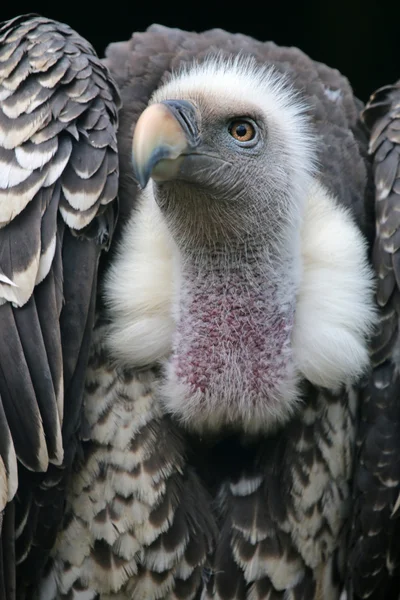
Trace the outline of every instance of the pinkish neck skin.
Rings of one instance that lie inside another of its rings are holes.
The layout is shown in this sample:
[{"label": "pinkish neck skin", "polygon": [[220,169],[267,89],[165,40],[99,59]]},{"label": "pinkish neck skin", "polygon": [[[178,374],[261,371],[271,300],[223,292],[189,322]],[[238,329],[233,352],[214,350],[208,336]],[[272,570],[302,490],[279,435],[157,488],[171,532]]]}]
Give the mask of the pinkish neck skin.
[{"label": "pinkish neck skin", "polygon": [[258,261],[237,261],[236,265],[218,264],[208,261],[207,266],[185,261],[181,274],[176,328],[171,355],[166,369],[167,377],[163,395],[166,407],[186,426],[199,430],[214,430],[226,426],[248,430],[268,429],[287,417],[288,405],[297,394],[295,370],[290,339],[294,321],[295,299],[295,283],[290,281],[290,264],[283,268],[284,277],[271,280],[267,274],[275,271]]}]

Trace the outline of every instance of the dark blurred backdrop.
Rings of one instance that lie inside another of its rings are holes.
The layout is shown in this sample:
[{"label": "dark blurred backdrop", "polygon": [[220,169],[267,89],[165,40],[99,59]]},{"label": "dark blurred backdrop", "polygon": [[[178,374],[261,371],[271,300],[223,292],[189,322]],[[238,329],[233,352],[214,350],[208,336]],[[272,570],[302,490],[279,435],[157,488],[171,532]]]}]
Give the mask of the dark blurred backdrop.
[{"label": "dark blurred backdrop", "polygon": [[349,78],[357,95],[364,100],[378,87],[400,79],[400,0],[309,0],[292,4],[289,0],[265,0],[261,2],[242,0],[225,3],[209,0],[130,0],[107,0],[72,2],[67,0],[27,2],[0,0],[0,20],[5,20],[24,13],[33,12],[67,23],[90,41],[102,57],[109,42],[128,39],[133,31],[141,31],[151,24],[156,23],[196,31],[217,27],[250,35],[260,40],[272,40],[279,44],[298,46],[313,58],[337,68]]}]

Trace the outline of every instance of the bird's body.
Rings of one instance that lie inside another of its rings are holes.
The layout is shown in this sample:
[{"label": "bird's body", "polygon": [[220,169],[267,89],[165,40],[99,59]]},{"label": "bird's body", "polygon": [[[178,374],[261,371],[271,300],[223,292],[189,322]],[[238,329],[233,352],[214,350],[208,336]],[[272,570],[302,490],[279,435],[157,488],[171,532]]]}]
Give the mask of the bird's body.
[{"label": "bird's body", "polygon": [[[369,342],[376,320],[369,251],[374,235],[374,213],[366,135],[359,118],[360,106],[344,76],[295,50],[216,30],[196,35],[156,26],[124,43],[111,45],[105,61],[122,96],[118,134],[120,215],[109,255],[98,272],[95,258],[104,244],[102,235],[92,235],[90,222],[98,213],[97,203],[70,248],[84,248],[84,258],[92,267],[90,285],[79,291],[80,272],[63,253],[64,297],[72,290],[71,305],[91,304],[84,316],[91,344],[87,368],[88,342],[66,343],[71,314],[59,338],[77,371],[73,406],[67,403],[60,417],[54,470],[31,479],[27,470],[4,469],[9,485],[2,544],[15,539],[22,582],[17,598],[89,600],[215,599],[224,600],[335,600],[352,589],[350,528],[357,521],[352,502],[358,416],[363,409],[360,382],[369,369]],[[98,200],[112,201],[66,177],[72,167],[84,182],[100,173],[110,177],[117,171],[104,162],[104,153],[95,162],[88,153],[64,165],[59,175],[64,196],[79,212],[78,197],[85,212]],[[82,123],[107,131],[113,114],[104,111],[93,91],[82,97],[69,131],[55,134],[58,141],[72,135],[78,154],[86,139],[113,153],[113,139],[87,135]],[[42,528],[32,521],[32,509],[40,514],[48,490],[64,507]],[[47,40],[48,22],[38,20],[27,52],[34,56]],[[12,55],[21,43],[17,21],[3,46]],[[13,571],[3,554],[3,577],[7,600],[14,598],[9,582]],[[46,471],[46,465],[23,462],[24,445],[13,444],[19,460],[31,469]],[[54,105],[43,122],[63,123],[64,113]],[[83,60],[77,67],[76,93],[85,77],[91,77]],[[93,284],[100,277],[94,329]],[[16,161],[29,138],[14,141]],[[1,85],[12,90],[12,63]],[[25,574],[28,564],[40,565],[37,578]],[[71,88],[60,78],[54,98]],[[45,275],[33,290],[38,298],[47,280]],[[61,53],[54,62],[58,75],[65,58]],[[68,227],[77,228],[63,209],[59,209]],[[18,184],[4,170],[7,188]],[[112,97],[103,83],[104,101]],[[12,441],[15,435],[7,409]],[[100,110],[97,122],[90,110]],[[22,553],[17,540],[25,540]]]}]

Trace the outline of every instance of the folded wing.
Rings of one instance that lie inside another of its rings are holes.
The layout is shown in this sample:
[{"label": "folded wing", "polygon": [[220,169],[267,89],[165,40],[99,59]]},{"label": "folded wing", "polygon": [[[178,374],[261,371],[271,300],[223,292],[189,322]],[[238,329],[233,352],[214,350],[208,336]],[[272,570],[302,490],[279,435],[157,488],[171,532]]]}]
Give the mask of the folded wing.
[{"label": "folded wing", "polygon": [[398,539],[400,532],[399,505],[400,481],[400,422],[399,399],[400,380],[399,373],[400,253],[400,83],[379,89],[372,95],[363,113],[363,119],[370,131],[369,152],[373,161],[375,198],[376,233],[372,258],[377,280],[376,298],[380,311],[380,319],[372,345],[372,374],[362,392],[362,397],[354,489],[355,497],[353,527],[351,545],[351,579],[355,598],[394,598],[398,596],[400,557]]},{"label": "folded wing", "polygon": [[4,549],[10,535],[15,535],[18,564],[31,559],[33,545],[41,563],[45,550],[51,547],[62,513],[66,477],[76,449],[76,436],[80,423],[82,392],[94,312],[98,263],[101,250],[108,246],[114,227],[118,178],[116,135],[119,95],[106,69],[100,62],[91,46],[69,27],[41,17],[25,16],[0,25],[0,511],[5,510],[5,523],[12,523],[7,514],[15,509],[16,527],[3,528],[3,586],[7,586],[7,572],[7,553]]}]

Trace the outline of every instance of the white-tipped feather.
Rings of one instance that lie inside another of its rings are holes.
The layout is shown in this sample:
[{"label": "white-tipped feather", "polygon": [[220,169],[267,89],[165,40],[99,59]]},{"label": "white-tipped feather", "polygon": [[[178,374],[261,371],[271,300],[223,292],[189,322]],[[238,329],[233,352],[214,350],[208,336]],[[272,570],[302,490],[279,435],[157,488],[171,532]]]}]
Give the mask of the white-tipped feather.
[{"label": "white-tipped feather", "polygon": [[7,470],[1,455],[0,457],[0,510],[3,511],[9,499]]},{"label": "white-tipped feather", "polygon": [[24,145],[20,146],[15,149],[15,156],[20,166],[24,169],[28,169],[31,171],[35,169],[41,168],[50,161],[57,151],[58,147],[58,140],[55,136],[51,141],[46,143],[45,150],[43,150],[40,146],[35,149],[35,146],[31,145],[29,147],[29,151],[27,151]]},{"label": "white-tipped feather", "polygon": [[40,249],[39,247],[37,253],[33,256],[31,261],[23,271],[13,273],[12,283],[8,283],[5,279],[3,274],[0,280],[0,298],[13,303],[15,305],[21,307],[30,299],[35,285],[40,263]]},{"label": "white-tipped feather", "polygon": [[78,230],[82,229],[90,223],[96,214],[98,210],[98,206],[96,204],[92,209],[82,212],[71,212],[66,209],[62,206],[59,207],[59,210],[65,222],[70,228]]},{"label": "white-tipped feather", "polygon": [[48,118],[48,107],[46,106],[37,110],[35,118],[25,122],[23,126],[20,125],[19,128],[11,126],[8,118],[4,125],[0,125],[0,145],[6,149],[13,149],[19,146],[26,141],[42,127]]},{"label": "white-tipped feather", "polygon": [[43,185],[46,178],[46,171],[44,171],[33,185],[22,194],[21,192],[11,187],[4,189],[0,189],[0,228],[6,225],[23,210],[36,194]]},{"label": "white-tipped feather", "polygon": [[40,256],[39,266],[36,277],[35,284],[36,285],[43,281],[48,274],[50,270],[53,260],[56,248],[56,236],[54,236],[47,248]]},{"label": "white-tipped feather", "polygon": [[0,283],[8,285],[12,287],[17,287],[17,285],[3,273],[0,273]]},{"label": "white-tipped feather", "polygon": [[24,168],[16,164],[9,161],[4,160],[0,160],[0,189],[5,190],[21,183],[27,179],[32,173],[32,167]]},{"label": "white-tipped feather", "polygon": [[72,207],[76,210],[82,211],[89,210],[95,203],[98,199],[103,189],[98,188],[91,192],[83,190],[80,190],[76,192],[72,192],[64,185],[62,185],[63,192],[66,199]]},{"label": "white-tipped feather", "polygon": [[285,551],[275,556],[269,556],[267,560],[260,550],[260,545],[256,548],[250,560],[242,558],[237,544],[233,543],[232,549],[235,560],[242,568],[246,582],[249,583],[261,579],[266,576],[268,576],[276,590],[283,590],[294,587],[300,581],[304,575],[304,564],[300,557],[296,558],[289,557]]}]

